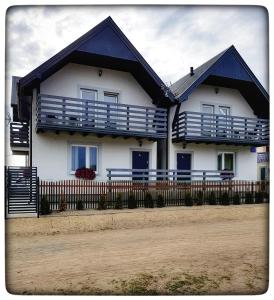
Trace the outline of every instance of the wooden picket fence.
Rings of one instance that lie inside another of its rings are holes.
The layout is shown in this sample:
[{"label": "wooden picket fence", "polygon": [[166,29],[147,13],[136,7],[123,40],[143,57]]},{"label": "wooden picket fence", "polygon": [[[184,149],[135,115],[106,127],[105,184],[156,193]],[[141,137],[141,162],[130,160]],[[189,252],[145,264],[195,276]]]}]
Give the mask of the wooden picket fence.
[{"label": "wooden picket fence", "polygon": [[151,181],[147,182],[141,181],[101,181],[73,180],[55,181],[55,182],[40,180],[39,187],[40,204],[43,196],[49,202],[51,210],[59,210],[61,201],[66,203],[66,208],[72,210],[77,209],[77,201],[81,201],[85,209],[97,209],[99,201],[103,198],[106,203],[106,207],[111,209],[115,207],[115,203],[118,195],[122,198],[122,205],[124,208],[128,207],[128,201],[129,195],[133,195],[137,202],[137,207],[145,207],[145,194],[150,193],[156,206],[157,196],[162,195],[165,206],[179,206],[186,205],[185,198],[191,196],[195,205],[197,199],[202,197],[203,204],[210,204],[210,196],[213,191],[216,200],[216,204],[221,204],[221,200],[224,192],[228,198],[229,204],[233,204],[233,198],[236,193],[240,196],[240,203],[249,203],[268,202],[269,194],[269,181],[237,181],[232,180],[224,181],[192,181],[188,182],[178,181]]}]

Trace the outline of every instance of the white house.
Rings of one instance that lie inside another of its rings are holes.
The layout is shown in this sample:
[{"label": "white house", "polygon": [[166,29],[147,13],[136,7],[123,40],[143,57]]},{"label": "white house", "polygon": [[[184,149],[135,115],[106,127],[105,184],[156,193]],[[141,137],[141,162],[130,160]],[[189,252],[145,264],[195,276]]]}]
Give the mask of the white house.
[{"label": "white house", "polygon": [[[161,80],[121,31],[110,17],[109,17],[56,55],[22,78],[13,78],[17,84],[17,97],[13,96],[12,103],[16,120],[25,121],[30,127],[30,144],[19,141],[11,143],[12,149],[17,153],[27,153],[29,157],[29,164],[37,167],[39,178],[50,180],[74,179],[76,170],[83,167],[92,168],[96,173],[96,179],[103,180],[107,179],[107,168],[140,169],[157,169],[157,145],[167,138],[167,109],[173,97]],[[15,127],[21,126],[16,123],[11,125],[15,128],[15,141],[18,134]]]},{"label": "white house", "polygon": [[256,147],[269,144],[269,104],[268,95],[239,54],[233,45],[196,69],[191,68],[190,73],[180,79],[170,87],[177,100],[177,104],[173,106],[170,111],[169,136],[169,168],[173,169],[196,170],[225,170],[233,172],[234,179],[249,180],[257,180],[257,160]]},{"label": "white house", "polygon": [[[29,165],[37,167],[38,176],[42,179],[53,180],[74,179],[76,170],[83,167],[94,169],[98,180],[107,180],[107,169],[167,169],[188,171],[182,175],[191,178],[196,171],[207,172],[207,175],[229,171],[233,173],[235,179],[257,179],[255,147],[269,144],[268,123],[269,106],[268,95],[233,46],[218,55],[197,69],[191,69],[191,73],[179,80],[168,89],[165,85],[121,31],[110,17],[109,17],[84,35],[34,70],[22,78],[13,78],[12,104],[15,122],[11,124],[11,146],[14,153],[28,154]],[[130,175],[136,176],[136,171]]]}]

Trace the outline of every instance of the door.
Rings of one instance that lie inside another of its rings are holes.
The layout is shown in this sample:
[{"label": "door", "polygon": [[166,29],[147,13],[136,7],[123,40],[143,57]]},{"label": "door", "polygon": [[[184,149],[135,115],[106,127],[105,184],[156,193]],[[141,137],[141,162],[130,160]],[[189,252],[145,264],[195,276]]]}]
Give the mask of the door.
[{"label": "door", "polygon": [[261,167],[260,170],[260,180],[266,180],[266,167]]},{"label": "door", "polygon": [[[202,115],[202,125],[202,135],[205,136],[210,136],[213,134],[214,126],[214,115],[213,117],[214,111],[214,105],[204,104],[202,106],[202,112],[206,114],[204,115]],[[211,113],[212,115],[212,116],[210,115]]]},{"label": "door", "polygon": [[[149,152],[147,151],[132,151],[132,169],[149,169]],[[134,180],[148,180],[148,172],[147,172],[141,171],[143,172],[133,172],[133,175],[137,175],[139,176],[134,177],[134,176],[131,178]],[[144,175],[144,177],[140,176],[140,175]]]},{"label": "door", "polygon": [[232,129],[230,125],[230,107],[223,106],[219,106],[219,112],[220,116],[218,118],[218,136],[221,137],[227,137],[227,134],[230,133],[231,129]]},{"label": "door", "polygon": [[98,94],[97,90],[95,90],[82,88],[80,89],[81,99],[83,99],[82,106],[83,112],[82,116],[84,117],[79,119],[81,121],[85,121],[81,124],[87,127],[89,126],[96,127],[98,127],[95,125],[98,125],[97,115],[95,114],[97,110],[94,108],[98,105],[94,102],[98,100]]},{"label": "door", "polygon": [[108,92],[104,92],[104,102],[108,103],[107,104],[106,111],[107,111],[107,115],[106,128],[118,129],[118,118],[119,114],[118,109],[118,94],[116,93]]},{"label": "door", "polygon": [[[193,156],[189,153],[177,153],[177,170],[191,170],[191,156]],[[178,179],[178,180],[182,180],[187,181],[191,180],[191,172],[178,172],[178,175],[183,175],[187,177],[179,178]]]}]

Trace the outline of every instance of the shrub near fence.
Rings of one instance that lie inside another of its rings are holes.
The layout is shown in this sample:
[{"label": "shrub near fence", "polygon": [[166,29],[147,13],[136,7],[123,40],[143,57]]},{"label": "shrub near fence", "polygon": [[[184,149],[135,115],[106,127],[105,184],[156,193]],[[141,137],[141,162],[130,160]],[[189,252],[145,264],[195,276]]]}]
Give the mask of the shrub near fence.
[{"label": "shrub near fence", "polygon": [[189,182],[175,181],[152,181],[148,182],[130,181],[103,181],[105,182],[82,180],[71,180],[51,182],[41,180],[39,186],[40,202],[43,196],[48,200],[51,210],[64,210],[64,208],[70,210],[79,209],[79,200],[83,205],[83,209],[102,209],[102,200],[104,203],[103,208],[112,209],[161,206],[171,206],[194,205],[210,204],[211,205],[256,203],[269,202],[269,181],[193,181]]}]

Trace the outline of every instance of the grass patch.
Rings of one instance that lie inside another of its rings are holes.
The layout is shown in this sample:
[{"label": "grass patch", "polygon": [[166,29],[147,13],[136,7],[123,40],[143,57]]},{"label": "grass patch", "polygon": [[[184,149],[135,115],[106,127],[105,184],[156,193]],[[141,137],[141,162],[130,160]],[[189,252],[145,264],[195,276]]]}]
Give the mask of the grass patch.
[{"label": "grass patch", "polygon": [[220,286],[225,280],[230,281],[231,278],[230,275],[218,276],[210,276],[205,272],[199,275],[194,275],[187,273],[183,273],[172,276],[162,273],[158,275],[154,275],[146,273],[139,274],[134,277],[130,279],[124,280],[114,280],[111,282],[114,289],[113,294],[122,295],[199,295],[203,294],[205,295],[219,288]]}]

